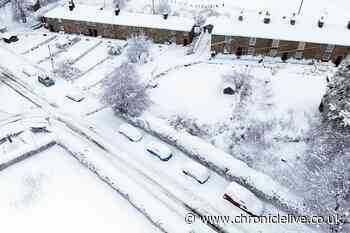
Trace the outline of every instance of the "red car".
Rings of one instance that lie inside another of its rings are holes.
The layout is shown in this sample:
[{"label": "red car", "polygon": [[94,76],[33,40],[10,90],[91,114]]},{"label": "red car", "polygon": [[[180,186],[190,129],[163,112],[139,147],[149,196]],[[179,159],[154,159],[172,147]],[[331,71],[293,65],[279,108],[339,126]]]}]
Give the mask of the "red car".
[{"label": "red car", "polygon": [[239,208],[249,214],[253,216],[259,216],[262,214],[263,210],[263,203],[251,192],[242,186],[234,182],[231,182],[228,186],[224,194],[223,198],[228,201],[235,206]]}]

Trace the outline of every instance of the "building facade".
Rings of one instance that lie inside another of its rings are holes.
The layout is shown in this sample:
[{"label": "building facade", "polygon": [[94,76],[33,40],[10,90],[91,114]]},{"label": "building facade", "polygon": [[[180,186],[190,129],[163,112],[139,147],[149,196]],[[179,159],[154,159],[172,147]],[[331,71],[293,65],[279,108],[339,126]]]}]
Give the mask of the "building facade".
[{"label": "building facade", "polygon": [[[189,19],[177,18],[176,16],[146,15],[127,13],[116,15],[111,11],[97,10],[89,6],[80,6],[79,8],[69,12],[68,8],[59,7],[55,12],[46,14],[43,19],[47,28],[53,32],[60,32],[73,33],[96,37],[99,36],[109,38],[125,40],[134,34],[144,34],[156,43],[162,43],[169,42],[186,45],[192,42],[194,31],[194,21]],[[84,17],[84,13],[89,11],[95,13],[97,17]],[[99,13],[101,17],[98,17]]]},{"label": "building facade", "polygon": [[213,34],[212,39],[211,50],[216,54],[220,53],[225,54],[234,54],[239,57],[243,55],[258,55],[275,57],[279,57],[283,60],[286,60],[290,58],[301,59],[314,59],[322,61],[331,61],[338,65],[350,52],[350,47],[348,46],[326,44],[306,42],[300,41],[301,42],[273,39],[257,38],[253,37],[231,36],[217,35]]}]

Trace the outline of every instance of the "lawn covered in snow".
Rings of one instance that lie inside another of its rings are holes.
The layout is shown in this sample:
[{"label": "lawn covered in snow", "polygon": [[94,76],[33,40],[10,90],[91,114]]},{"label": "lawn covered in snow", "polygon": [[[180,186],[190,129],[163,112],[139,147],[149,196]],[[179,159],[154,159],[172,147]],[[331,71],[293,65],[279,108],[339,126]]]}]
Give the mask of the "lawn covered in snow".
[{"label": "lawn covered in snow", "polygon": [[5,118],[9,117],[13,115],[30,111],[36,107],[32,104],[32,103],[28,101],[23,97],[21,96],[16,92],[11,89],[7,86],[0,82],[0,99],[4,100],[8,100],[6,101],[2,101],[0,111],[0,119]]},{"label": "lawn covered in snow", "polygon": [[[331,65],[318,63],[314,65],[273,62],[258,63],[255,59],[247,58],[243,60],[231,59],[227,57],[184,67],[169,72],[157,79],[158,87],[148,90],[153,103],[147,113],[163,119],[178,130],[184,130],[204,139],[237,158],[242,160],[252,167],[273,176],[282,172],[286,174],[292,173],[293,166],[304,154],[306,150],[307,133],[314,123],[318,121],[318,107],[326,87],[326,77],[334,71]],[[246,101],[242,103],[240,94],[228,95],[223,94],[223,90],[227,86],[223,76],[234,72],[251,75],[252,79],[249,85],[251,89]],[[282,184],[287,181],[289,175],[277,177]]]},{"label": "lawn covered in snow", "polygon": [[64,151],[57,146],[32,158],[28,159],[0,172],[0,182],[1,186],[0,199],[0,211],[1,227],[4,231],[13,232],[20,232],[24,231],[41,233],[43,232],[122,232],[126,230],[129,232],[157,232],[157,230],[127,202],[123,199],[115,192],[102,182],[92,173]]}]

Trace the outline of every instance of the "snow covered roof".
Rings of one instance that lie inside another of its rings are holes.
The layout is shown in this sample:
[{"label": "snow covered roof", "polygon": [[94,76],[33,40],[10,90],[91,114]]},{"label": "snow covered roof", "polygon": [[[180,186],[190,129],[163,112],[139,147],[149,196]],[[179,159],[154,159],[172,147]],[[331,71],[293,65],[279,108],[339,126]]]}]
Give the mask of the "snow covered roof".
[{"label": "snow covered roof", "polygon": [[213,34],[218,35],[236,36],[251,37],[283,40],[292,41],[298,41],[314,43],[329,44],[350,46],[350,30],[347,29],[348,19],[341,21],[339,19],[335,20],[332,18],[325,18],[323,28],[318,28],[318,20],[322,17],[321,15],[309,16],[296,16],[296,25],[291,25],[290,22],[292,15],[283,17],[283,15],[271,13],[270,17],[271,19],[269,25],[263,22],[265,16],[264,12],[260,14],[256,11],[251,11],[243,12],[243,21],[239,21],[238,18],[240,14],[239,10],[232,12],[232,17],[209,17],[206,23],[214,25]]},{"label": "snow covered roof", "polygon": [[83,21],[117,25],[151,28],[164,29],[180,31],[191,31],[194,24],[194,19],[187,18],[176,16],[170,16],[165,20],[162,15],[150,15],[146,14],[132,13],[123,11],[122,10],[118,16],[115,15],[114,10],[106,9],[100,11],[100,7],[77,4],[73,11],[69,11],[68,6],[59,6],[53,9],[44,15],[44,17]]}]

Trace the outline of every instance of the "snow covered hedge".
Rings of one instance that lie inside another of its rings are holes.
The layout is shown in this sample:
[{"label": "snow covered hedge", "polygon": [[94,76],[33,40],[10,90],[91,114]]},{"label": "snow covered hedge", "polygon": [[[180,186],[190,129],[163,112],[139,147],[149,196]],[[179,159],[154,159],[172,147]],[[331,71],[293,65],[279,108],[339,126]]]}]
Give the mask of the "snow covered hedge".
[{"label": "snow covered hedge", "polygon": [[228,180],[237,182],[250,190],[260,198],[265,200],[292,214],[298,214],[303,213],[303,200],[299,197],[292,194],[292,192],[280,184],[274,181],[274,179],[266,175],[251,168],[245,163],[218,149],[212,145],[197,137],[191,135],[185,132],[179,132],[173,129],[160,120],[160,119],[149,116],[142,118],[129,118],[125,116],[123,117],[132,124],[143,129],[148,132],[160,138],[166,142],[176,147],[202,164],[209,167],[214,171]]},{"label": "snow covered hedge", "polygon": [[56,145],[56,142],[52,140],[53,141],[49,141],[42,144],[34,145],[29,145],[25,147],[24,147],[19,151],[15,151],[8,154],[2,155],[0,158],[0,171],[1,171],[7,168],[12,165],[22,161],[26,159],[44,151]]}]

